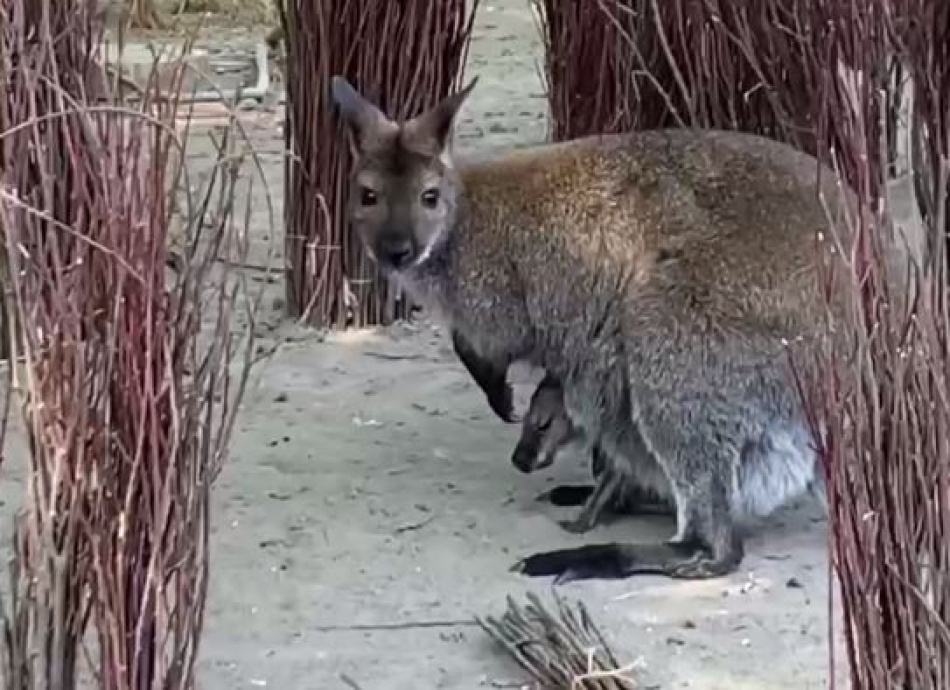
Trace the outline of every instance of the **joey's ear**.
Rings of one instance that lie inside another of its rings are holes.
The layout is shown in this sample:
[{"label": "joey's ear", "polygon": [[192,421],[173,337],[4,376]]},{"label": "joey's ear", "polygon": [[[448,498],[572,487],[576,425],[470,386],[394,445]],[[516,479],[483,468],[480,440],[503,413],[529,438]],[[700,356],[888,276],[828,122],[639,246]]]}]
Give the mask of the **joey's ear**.
[{"label": "joey's ear", "polygon": [[432,108],[405,123],[403,129],[405,138],[416,147],[433,153],[437,155],[445,150],[449,134],[455,119],[461,107],[478,82],[478,77],[474,77],[469,84],[459,91],[446,97]]},{"label": "joey's ear", "polygon": [[364,97],[344,78],[340,76],[334,76],[331,81],[331,92],[332,100],[339,110],[342,117],[348,125],[355,139],[356,149],[360,151],[365,150],[366,144],[386,132],[395,132],[399,127],[384,115],[382,111]]}]

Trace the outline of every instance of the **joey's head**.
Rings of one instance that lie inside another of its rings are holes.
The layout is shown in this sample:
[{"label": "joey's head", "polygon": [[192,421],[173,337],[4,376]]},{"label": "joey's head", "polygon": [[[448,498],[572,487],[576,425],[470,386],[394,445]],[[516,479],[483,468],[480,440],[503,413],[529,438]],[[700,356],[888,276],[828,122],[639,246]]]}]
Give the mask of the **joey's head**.
[{"label": "joey's head", "polygon": [[394,121],[361,95],[343,77],[335,76],[332,81],[332,99],[348,126],[354,163],[349,193],[348,217],[373,259],[385,270],[398,272],[407,270],[424,262],[451,230],[456,220],[460,189],[459,179],[453,168],[449,147],[452,124],[463,103],[474,88],[477,78],[461,91],[447,97],[430,109],[409,120]]},{"label": "joey's head", "polygon": [[523,472],[528,473],[551,466],[559,450],[577,438],[579,434],[571,422],[564,407],[563,392],[557,381],[546,375],[532,396],[529,409],[522,420],[522,432],[511,459],[516,468]]}]

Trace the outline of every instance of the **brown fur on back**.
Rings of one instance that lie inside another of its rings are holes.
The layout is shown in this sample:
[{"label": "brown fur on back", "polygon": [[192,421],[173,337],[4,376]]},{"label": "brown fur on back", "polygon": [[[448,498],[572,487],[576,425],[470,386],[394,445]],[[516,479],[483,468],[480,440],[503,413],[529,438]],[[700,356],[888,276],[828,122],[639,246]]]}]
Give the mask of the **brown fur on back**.
[{"label": "brown fur on back", "polygon": [[[826,214],[811,200],[816,190],[813,159],[766,140],[738,133],[679,130],[588,138],[568,143],[518,150],[496,160],[461,167],[460,176],[467,200],[452,244],[453,272],[466,278],[459,295],[462,305],[483,301],[487,292],[507,301],[512,293],[557,293],[555,311],[544,319],[572,319],[589,294],[608,281],[626,281],[628,300],[650,302],[665,292],[686,309],[697,326],[714,338],[717,331],[730,331],[734,336],[751,328],[788,340],[811,334],[823,315],[814,263],[819,235],[828,235]],[[837,189],[830,172],[822,189],[835,209]],[[468,309],[461,308],[455,318],[466,322]],[[534,311],[528,298],[528,317]]]}]

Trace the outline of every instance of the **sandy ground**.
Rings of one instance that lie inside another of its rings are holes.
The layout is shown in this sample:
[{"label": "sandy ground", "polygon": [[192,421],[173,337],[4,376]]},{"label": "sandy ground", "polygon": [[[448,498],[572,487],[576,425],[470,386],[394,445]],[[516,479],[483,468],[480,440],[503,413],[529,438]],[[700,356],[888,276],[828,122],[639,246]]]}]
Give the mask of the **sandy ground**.
[{"label": "sandy ground", "polygon": [[[545,473],[524,477],[508,463],[518,430],[496,420],[441,333],[424,321],[379,332],[335,334],[324,339],[286,323],[279,312],[282,290],[277,282],[254,272],[254,278],[269,291],[259,334],[262,350],[281,342],[274,355],[257,366],[233,441],[233,456],[217,486],[212,585],[200,667],[201,688],[212,690],[270,687],[282,690],[350,689],[343,674],[364,690],[514,688],[523,674],[469,622],[474,614],[502,613],[506,596],[532,590],[546,595],[551,584],[508,573],[514,560],[532,551],[589,542],[654,539],[672,535],[672,521],[623,517],[582,537],[566,534],[556,523],[560,510],[535,502],[535,494],[554,483],[585,478],[584,465],[564,463]],[[647,577],[618,582],[576,583],[559,588],[564,595],[585,600],[623,661],[640,660],[642,688],[763,689],[823,688],[828,676],[826,527],[813,504],[804,504],[775,516],[751,533],[741,570],[728,578],[690,584]],[[541,48],[526,0],[501,0],[482,5],[469,70],[482,76],[458,132],[460,149],[481,150],[542,140],[547,130],[537,60]],[[259,114],[254,138],[278,202],[281,197],[279,112]],[[14,457],[0,481],[0,524],[7,526],[24,487]],[[258,252],[273,239],[262,204],[255,203]],[[522,407],[532,389],[533,372],[514,373]]]}]

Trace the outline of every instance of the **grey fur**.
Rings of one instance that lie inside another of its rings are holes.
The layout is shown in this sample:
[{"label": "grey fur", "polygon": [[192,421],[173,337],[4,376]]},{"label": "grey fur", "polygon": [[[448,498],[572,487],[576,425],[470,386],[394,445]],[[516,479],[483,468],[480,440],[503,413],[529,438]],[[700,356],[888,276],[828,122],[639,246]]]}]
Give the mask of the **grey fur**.
[{"label": "grey fur", "polygon": [[563,403],[563,393],[559,382],[552,376],[546,375],[539,384],[532,395],[529,406],[522,420],[521,434],[512,454],[512,464],[522,472],[530,473],[550,466],[561,451],[572,445],[588,445],[582,432],[572,424]]},{"label": "grey fur", "polygon": [[[573,425],[564,406],[563,392],[560,383],[548,374],[539,384],[531,398],[529,408],[522,421],[522,432],[512,456],[512,463],[522,472],[531,472],[550,466],[558,455],[572,447],[579,447],[590,460],[595,485],[591,487],[555,487],[539,496],[539,500],[547,500],[558,505],[575,505],[583,497],[583,508],[574,519],[559,522],[568,532],[581,533],[588,531],[600,522],[602,514],[607,510],[632,514],[669,513],[669,487],[661,472],[652,479],[640,477],[624,482],[624,475],[611,470],[596,443],[590,443],[582,431]],[[659,485],[662,491],[644,489],[652,485]]]},{"label": "grey fur", "polygon": [[534,554],[515,567],[529,575],[558,575],[561,580],[654,573],[687,578],[713,577],[735,570],[744,556],[737,518],[768,512],[812,488],[816,460],[788,357],[795,357],[808,382],[808,353],[828,336],[817,266],[841,259],[826,233],[842,207],[834,174],[826,169],[819,183],[816,160],[786,145],[745,133],[685,129],[592,137],[516,150],[495,159],[458,168],[447,152],[447,132],[467,90],[409,121],[371,124],[366,132],[354,119],[361,143],[354,171],[350,211],[351,223],[382,266],[433,313],[448,322],[489,362],[509,362],[526,357],[559,379],[570,420],[598,443],[610,460],[610,471],[638,484],[667,484],[677,507],[677,535],[667,544],[605,544]]}]

